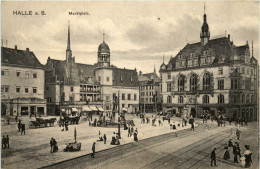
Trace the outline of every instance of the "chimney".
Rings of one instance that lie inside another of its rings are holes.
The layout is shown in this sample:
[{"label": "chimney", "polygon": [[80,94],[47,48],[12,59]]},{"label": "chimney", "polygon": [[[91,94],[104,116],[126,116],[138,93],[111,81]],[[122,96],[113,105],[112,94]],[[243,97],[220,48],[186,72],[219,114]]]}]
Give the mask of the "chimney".
[{"label": "chimney", "polygon": [[17,50],[17,45],[15,45],[15,50]]},{"label": "chimney", "polygon": [[230,42],[230,34],[228,34],[228,39]]},{"label": "chimney", "polygon": [[26,51],[29,52],[29,48],[26,48]]}]

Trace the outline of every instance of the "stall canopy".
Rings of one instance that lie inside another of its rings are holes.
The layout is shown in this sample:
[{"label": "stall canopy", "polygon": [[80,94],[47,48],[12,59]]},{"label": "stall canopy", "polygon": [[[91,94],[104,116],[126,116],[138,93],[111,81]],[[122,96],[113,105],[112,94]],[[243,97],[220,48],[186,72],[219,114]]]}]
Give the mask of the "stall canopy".
[{"label": "stall canopy", "polygon": [[104,109],[102,108],[98,108],[99,111],[104,111]]},{"label": "stall canopy", "polygon": [[98,109],[94,106],[89,106],[92,111],[98,111]]},{"label": "stall canopy", "polygon": [[79,110],[75,108],[72,108],[73,113],[74,112],[77,112]]},{"label": "stall canopy", "polygon": [[126,108],[122,108],[123,111],[127,111],[127,109]]},{"label": "stall canopy", "polygon": [[88,107],[90,106],[83,106],[82,111],[93,111]]}]

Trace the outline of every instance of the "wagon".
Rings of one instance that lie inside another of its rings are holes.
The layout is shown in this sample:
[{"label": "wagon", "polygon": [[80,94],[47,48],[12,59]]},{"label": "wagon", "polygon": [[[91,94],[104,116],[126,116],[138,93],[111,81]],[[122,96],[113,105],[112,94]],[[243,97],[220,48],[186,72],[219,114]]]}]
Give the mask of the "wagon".
[{"label": "wagon", "polygon": [[79,142],[71,142],[73,143],[68,143],[64,144],[66,145],[66,148],[64,148],[64,152],[65,152],[80,151],[81,149],[81,143]]},{"label": "wagon", "polygon": [[40,123],[36,121],[30,121],[29,128],[39,128],[40,127]]}]

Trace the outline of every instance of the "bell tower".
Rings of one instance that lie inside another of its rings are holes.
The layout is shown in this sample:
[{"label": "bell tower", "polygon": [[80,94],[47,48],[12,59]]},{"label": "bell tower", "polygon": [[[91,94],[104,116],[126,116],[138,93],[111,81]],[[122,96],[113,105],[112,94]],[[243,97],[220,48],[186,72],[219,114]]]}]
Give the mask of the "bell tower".
[{"label": "bell tower", "polygon": [[110,67],[110,50],[109,46],[105,43],[105,35],[103,32],[103,42],[99,45],[98,50],[98,61],[97,66],[100,67]]}]

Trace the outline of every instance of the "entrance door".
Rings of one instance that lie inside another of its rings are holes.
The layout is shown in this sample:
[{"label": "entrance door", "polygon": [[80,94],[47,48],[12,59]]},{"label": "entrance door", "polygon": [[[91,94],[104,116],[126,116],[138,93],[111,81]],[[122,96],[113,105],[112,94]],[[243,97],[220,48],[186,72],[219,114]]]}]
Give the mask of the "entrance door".
[{"label": "entrance door", "polygon": [[28,107],[21,107],[21,115],[28,115]]},{"label": "entrance door", "polygon": [[191,108],[191,111],[190,116],[194,118],[196,117],[196,112],[195,108]]},{"label": "entrance door", "polygon": [[36,106],[31,106],[31,111],[30,112],[33,116],[36,112]]},{"label": "entrance door", "polygon": [[43,115],[44,115],[44,107],[37,107],[37,110],[38,114]]}]

